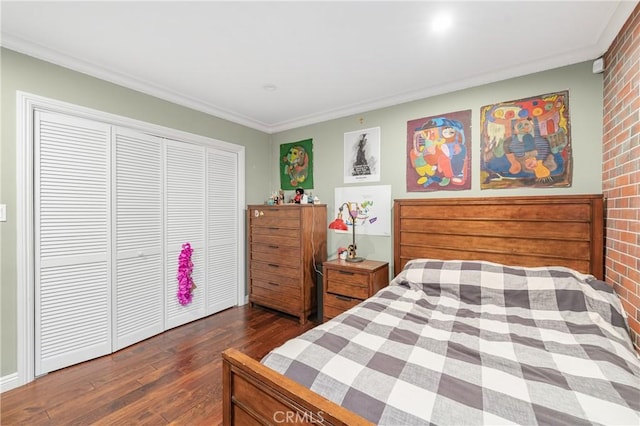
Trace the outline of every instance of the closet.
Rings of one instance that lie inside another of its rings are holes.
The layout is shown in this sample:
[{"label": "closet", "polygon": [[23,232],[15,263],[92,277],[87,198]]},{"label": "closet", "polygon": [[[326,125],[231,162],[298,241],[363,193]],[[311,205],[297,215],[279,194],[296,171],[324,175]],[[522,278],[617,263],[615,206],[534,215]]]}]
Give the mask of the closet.
[{"label": "closet", "polygon": [[[240,264],[238,240],[241,213],[239,199],[239,153],[200,142],[174,140],[157,134],[57,112],[35,111],[34,122],[34,329],[35,371],[38,375],[113,352],[169,329],[237,305]],[[192,303],[180,306],[176,297],[178,256],[186,241],[193,247],[193,279],[196,285]]]}]

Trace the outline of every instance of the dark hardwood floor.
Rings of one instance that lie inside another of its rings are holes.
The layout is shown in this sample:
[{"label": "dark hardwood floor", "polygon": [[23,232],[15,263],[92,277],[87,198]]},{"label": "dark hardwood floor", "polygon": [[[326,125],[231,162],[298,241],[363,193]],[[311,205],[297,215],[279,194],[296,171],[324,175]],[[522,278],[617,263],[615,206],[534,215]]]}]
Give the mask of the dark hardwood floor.
[{"label": "dark hardwood floor", "polygon": [[315,326],[313,321],[301,326],[295,318],[261,308],[246,306],[233,308],[171,330],[109,355],[47,374],[30,383],[0,395],[0,425],[161,425],[165,424],[186,425],[219,425],[222,421],[222,369],[221,352],[228,347],[234,347],[257,359],[261,358],[273,348]]}]

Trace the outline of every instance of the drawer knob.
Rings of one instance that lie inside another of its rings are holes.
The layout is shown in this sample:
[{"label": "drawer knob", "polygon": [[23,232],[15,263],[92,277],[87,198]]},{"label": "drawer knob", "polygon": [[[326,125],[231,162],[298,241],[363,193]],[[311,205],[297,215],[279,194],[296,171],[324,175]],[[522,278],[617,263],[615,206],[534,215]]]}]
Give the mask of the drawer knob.
[{"label": "drawer knob", "polygon": [[339,273],[345,275],[354,275],[354,273],[352,272],[344,271],[340,270]]},{"label": "drawer knob", "polygon": [[279,268],[279,265],[275,264],[273,264],[269,263],[268,266],[276,268]]}]

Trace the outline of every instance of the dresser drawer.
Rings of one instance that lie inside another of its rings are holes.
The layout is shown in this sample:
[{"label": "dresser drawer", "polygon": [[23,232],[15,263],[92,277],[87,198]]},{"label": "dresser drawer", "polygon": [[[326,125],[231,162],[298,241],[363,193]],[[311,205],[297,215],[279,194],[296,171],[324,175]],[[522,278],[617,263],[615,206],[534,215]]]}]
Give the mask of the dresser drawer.
[{"label": "dresser drawer", "polygon": [[276,248],[276,246],[260,244],[253,244],[251,248],[250,258],[252,262],[256,261],[265,263],[271,265],[276,265],[284,267],[299,269],[301,268],[300,250],[294,247],[280,247]]},{"label": "dresser drawer", "polygon": [[270,227],[289,228],[300,229],[300,213],[299,209],[286,206],[282,207],[252,207],[249,213],[251,227]]},{"label": "dresser drawer", "polygon": [[250,270],[252,280],[258,280],[274,282],[292,288],[300,288],[300,276],[301,272],[299,268],[282,267],[272,263],[252,262]]},{"label": "dresser drawer", "polygon": [[286,228],[274,226],[267,227],[255,227],[251,229],[251,234],[253,237],[260,236],[279,236],[292,239],[299,240],[301,239],[301,230],[294,228]]},{"label": "dresser drawer", "polygon": [[369,274],[357,272],[329,269],[327,272],[327,285],[326,292],[364,300],[369,296]]},{"label": "dresser drawer", "polygon": [[271,246],[274,248],[288,247],[299,248],[301,239],[299,234],[296,232],[289,235],[282,229],[279,228],[275,229],[267,228],[270,232],[259,233],[261,232],[253,232],[251,238],[251,244],[262,244]]},{"label": "dresser drawer", "polygon": [[256,285],[253,285],[251,290],[250,301],[254,303],[296,315],[302,308],[302,302],[300,297],[293,297],[290,290],[286,288],[275,286],[264,287]]}]

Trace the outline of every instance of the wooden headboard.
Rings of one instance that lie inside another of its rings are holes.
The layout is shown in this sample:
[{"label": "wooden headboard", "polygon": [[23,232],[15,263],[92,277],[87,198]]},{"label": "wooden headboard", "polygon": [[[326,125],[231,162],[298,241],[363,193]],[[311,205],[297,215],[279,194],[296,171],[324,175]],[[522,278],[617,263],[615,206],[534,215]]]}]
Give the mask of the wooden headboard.
[{"label": "wooden headboard", "polygon": [[447,260],[485,260],[504,264],[535,267],[552,265],[569,267],[578,271],[603,279],[604,265],[604,200],[602,195],[568,195],[564,196],[526,196],[510,197],[394,199],[394,274],[400,273],[407,261],[416,258],[431,258]]}]

